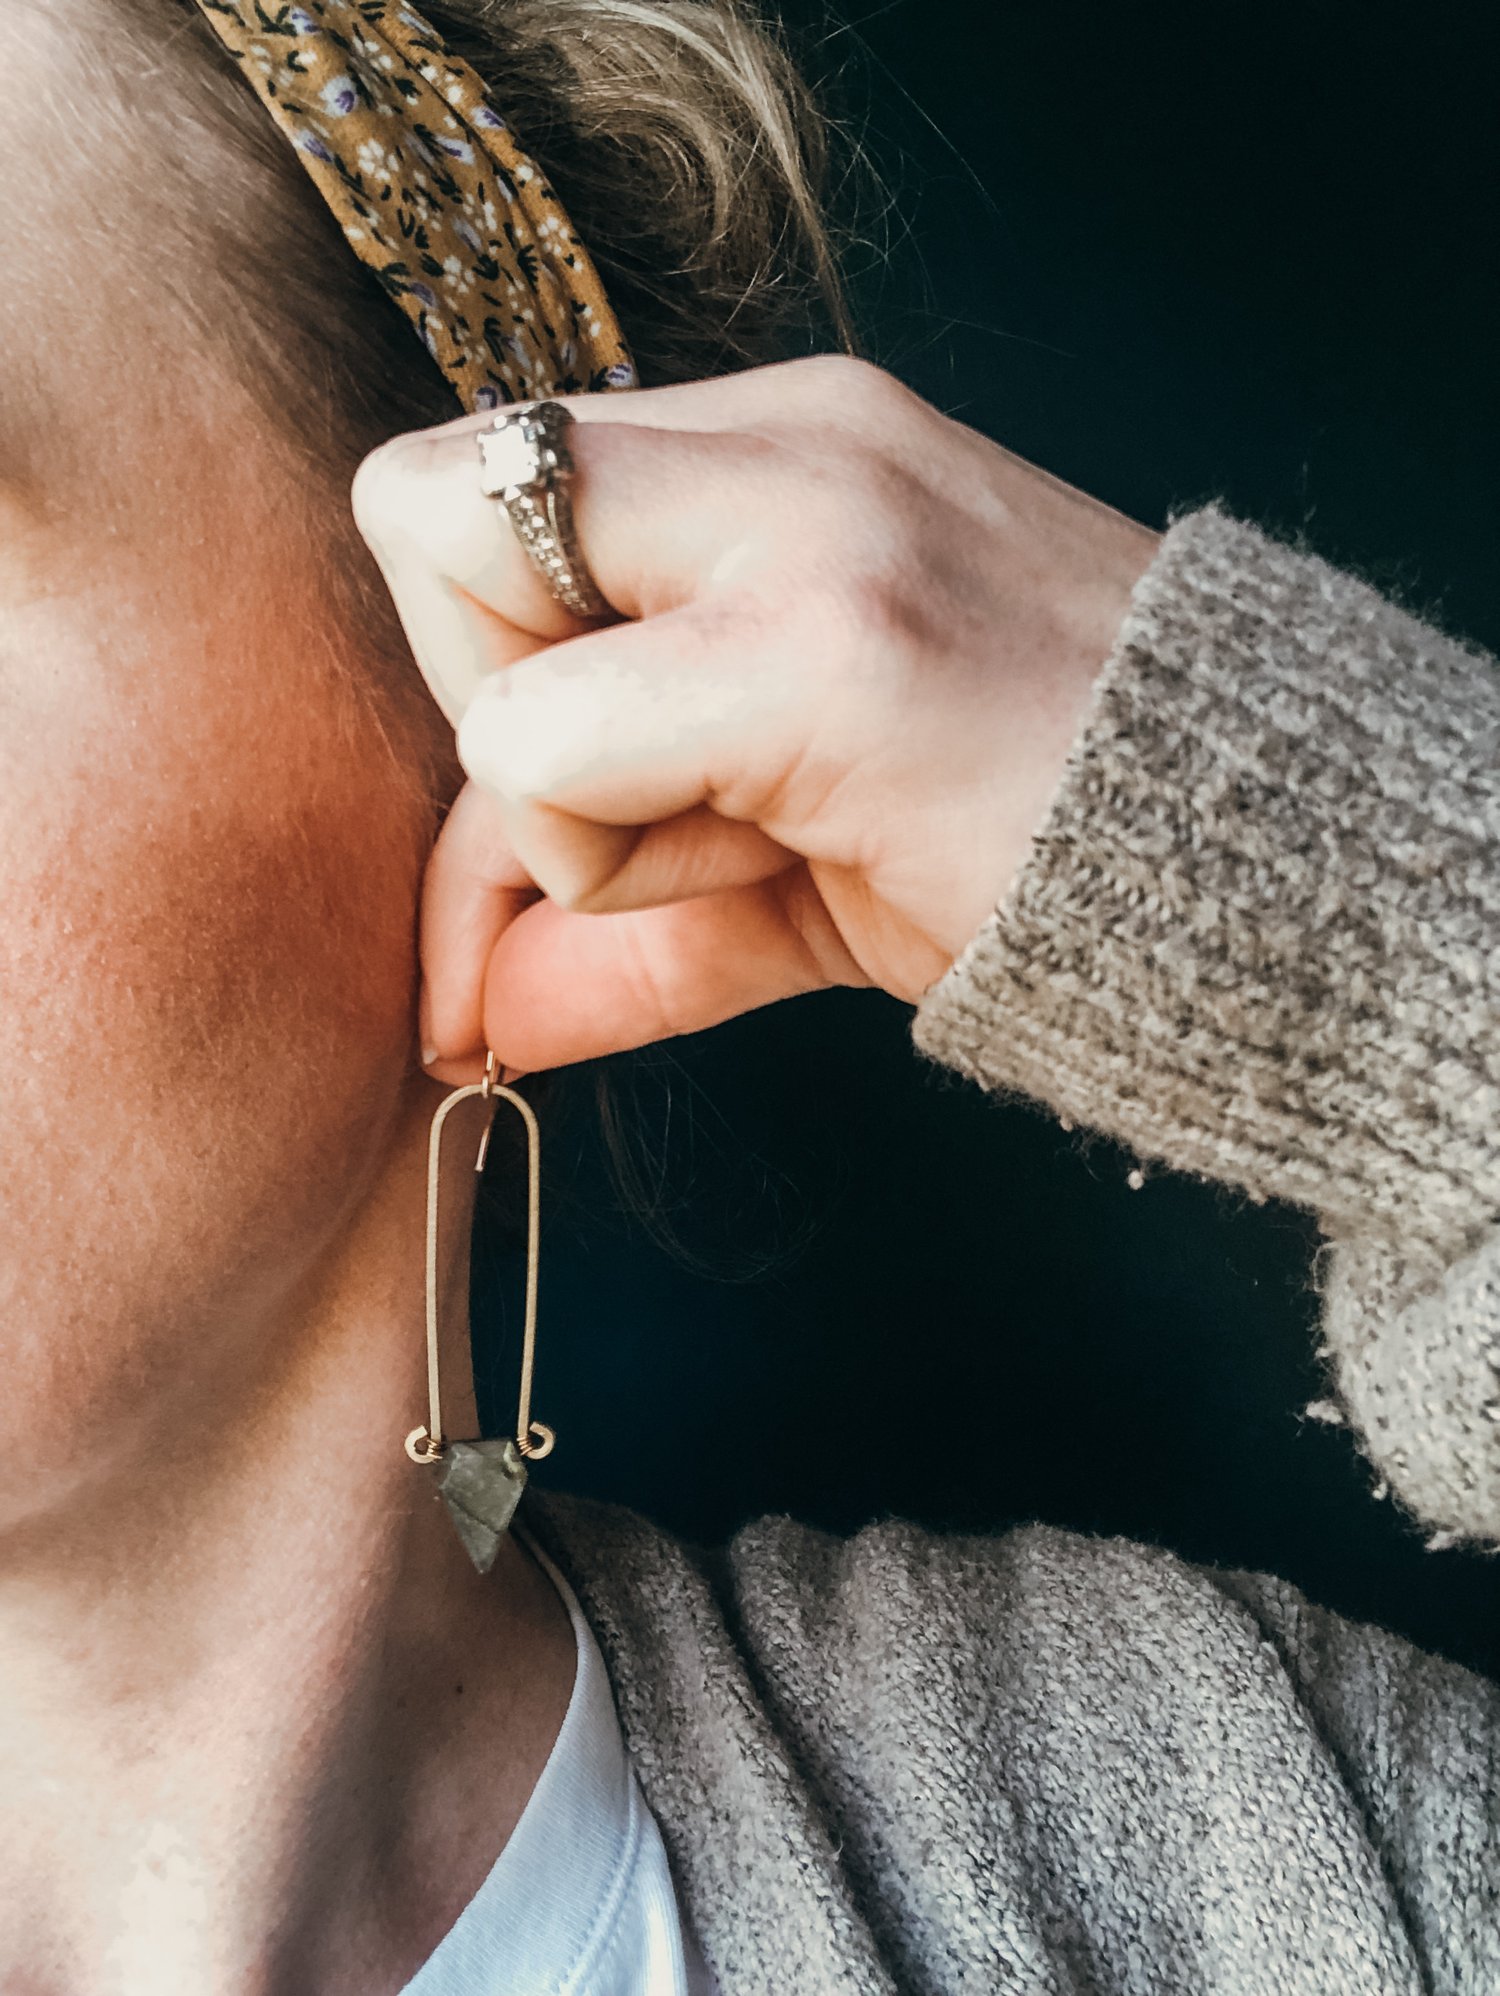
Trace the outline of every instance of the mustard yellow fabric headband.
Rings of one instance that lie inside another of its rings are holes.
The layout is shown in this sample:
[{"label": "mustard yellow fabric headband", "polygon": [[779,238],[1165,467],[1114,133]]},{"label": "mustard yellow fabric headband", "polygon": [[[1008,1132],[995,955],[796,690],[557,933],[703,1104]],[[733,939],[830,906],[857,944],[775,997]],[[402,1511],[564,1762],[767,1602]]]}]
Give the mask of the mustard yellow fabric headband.
[{"label": "mustard yellow fabric headband", "polygon": [[197,0],[198,6],[297,152],[355,251],[406,315],[468,411],[554,394],[630,388],[638,383],[635,368],[594,266],[540,169],[522,150],[472,67],[448,53],[435,29],[413,7],[384,0]]}]

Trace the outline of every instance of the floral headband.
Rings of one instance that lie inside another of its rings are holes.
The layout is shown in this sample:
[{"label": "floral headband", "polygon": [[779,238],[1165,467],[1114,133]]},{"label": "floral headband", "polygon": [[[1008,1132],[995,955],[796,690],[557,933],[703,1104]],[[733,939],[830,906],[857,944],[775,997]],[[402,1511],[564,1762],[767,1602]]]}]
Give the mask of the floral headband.
[{"label": "floral headband", "polygon": [[637,373],[594,266],[539,167],[522,151],[473,68],[448,52],[434,28],[404,0],[195,1],[294,148],[355,251],[406,315],[467,409],[475,411],[548,395],[635,387]]}]

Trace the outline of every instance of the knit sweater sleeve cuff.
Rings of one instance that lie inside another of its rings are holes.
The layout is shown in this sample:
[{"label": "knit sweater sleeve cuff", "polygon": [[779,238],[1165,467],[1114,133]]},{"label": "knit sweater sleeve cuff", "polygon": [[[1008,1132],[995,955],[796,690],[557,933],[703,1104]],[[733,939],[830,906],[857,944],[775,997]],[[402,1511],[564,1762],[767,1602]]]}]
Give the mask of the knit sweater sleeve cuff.
[{"label": "knit sweater sleeve cuff", "polygon": [[911,1030],[918,1049],[993,1089],[1028,1095],[1167,1164],[1310,1207],[1332,1232],[1431,1247],[1445,1260],[1473,1245],[1500,1214],[1500,673],[1493,662],[1424,625],[1353,578],[1209,507],[1176,522],[1141,580],[1027,864],[954,964],[922,997]]}]

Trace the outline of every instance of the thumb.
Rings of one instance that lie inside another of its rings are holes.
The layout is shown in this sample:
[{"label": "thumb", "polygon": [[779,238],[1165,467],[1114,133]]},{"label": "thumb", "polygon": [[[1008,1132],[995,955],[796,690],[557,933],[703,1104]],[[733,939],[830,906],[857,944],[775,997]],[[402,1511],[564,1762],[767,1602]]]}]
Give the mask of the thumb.
[{"label": "thumb", "polygon": [[[484,1042],[510,1065],[535,1072],[703,1030],[783,998],[825,988],[832,982],[808,934],[831,926],[804,868],[795,867],[761,884],[658,908],[603,916],[573,915],[544,900],[533,904],[506,929],[489,960],[483,999]],[[849,982],[867,982],[851,964]],[[834,937],[829,950],[848,960]]]},{"label": "thumb", "polygon": [[663,906],[607,915],[574,913],[543,899],[506,840],[492,799],[471,784],[461,793],[440,834],[424,880],[421,923],[423,1059],[437,1078],[457,1083],[475,1078],[486,1047],[514,1068],[533,1071],[618,1052],[669,1036],[706,1029],[746,1010],[834,983],[868,982],[845,948],[806,869],[794,863],[767,880]]}]

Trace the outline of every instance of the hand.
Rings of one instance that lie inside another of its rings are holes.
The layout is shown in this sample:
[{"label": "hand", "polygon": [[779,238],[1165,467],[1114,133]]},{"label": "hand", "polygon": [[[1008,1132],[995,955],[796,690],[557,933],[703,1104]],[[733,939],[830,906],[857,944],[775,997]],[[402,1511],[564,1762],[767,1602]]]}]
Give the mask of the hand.
[{"label": "hand", "polygon": [[584,627],[546,595],[500,506],[479,491],[474,416],[395,440],[369,457],[354,480],[355,515],[386,575],[420,666],[452,714],[458,686],[478,683],[458,726],[458,750],[468,777],[431,856],[422,909],[423,1056],[439,1079],[471,1079],[486,1044],[517,1071],[548,1068],[703,1028],[783,997],[833,985],[874,985],[913,1002],[947,969],[1010,883],[1042,818],[1156,536],[945,417],[872,366],[832,356],[615,398],[574,398],[575,518],[597,582],[625,621]]}]

